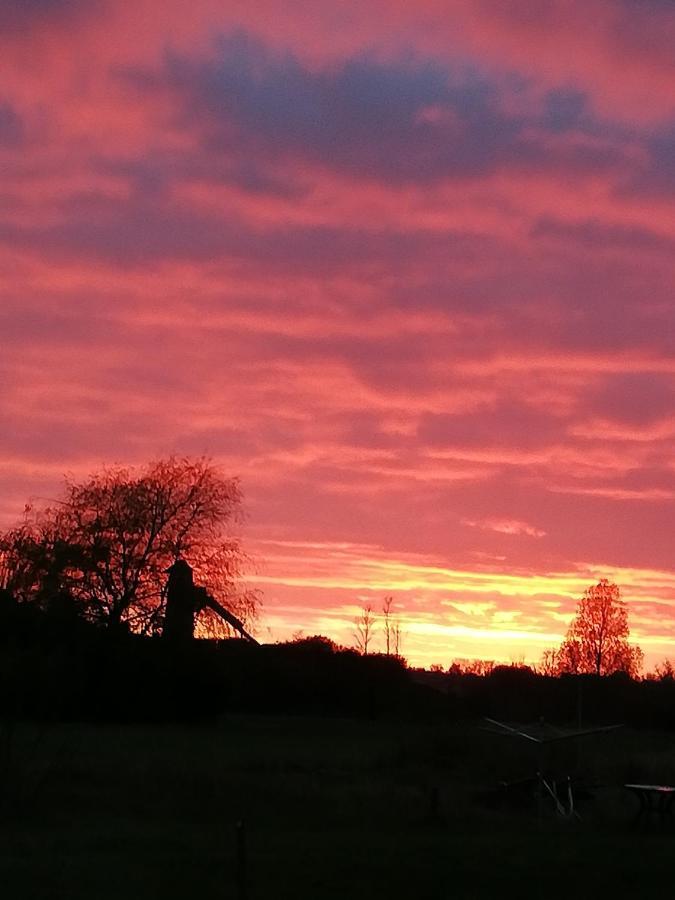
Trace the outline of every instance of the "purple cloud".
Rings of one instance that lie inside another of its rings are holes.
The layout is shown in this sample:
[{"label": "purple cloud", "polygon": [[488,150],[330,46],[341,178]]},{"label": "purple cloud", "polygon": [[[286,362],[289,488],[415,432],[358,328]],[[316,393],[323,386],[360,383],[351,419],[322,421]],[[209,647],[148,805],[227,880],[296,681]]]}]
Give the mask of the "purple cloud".
[{"label": "purple cloud", "polygon": [[11,31],[17,29],[24,29],[36,25],[68,22],[77,17],[90,14],[92,10],[99,7],[106,0],[4,0],[0,6],[0,31],[4,30]]},{"label": "purple cloud", "polygon": [[0,101],[0,147],[4,146],[10,148],[16,147],[22,141],[24,134],[24,128],[22,120],[19,114],[11,104]]},{"label": "purple cloud", "polygon": [[559,135],[580,127],[585,101],[583,95],[560,91],[550,93],[543,114],[506,112],[509,97],[524,92],[527,83],[512,76],[501,83],[457,63],[454,67],[413,56],[399,62],[386,62],[364,55],[345,60],[340,66],[318,71],[307,68],[294,54],[275,52],[247,33],[239,32],[220,39],[210,59],[167,53],[163,71],[127,70],[121,75],[145,94],[168,89],[177,98],[176,122],[198,134],[203,149],[224,154],[243,153],[272,160],[288,157],[343,171],[357,177],[391,183],[430,183],[440,179],[477,178],[508,168],[523,171],[562,166],[578,173],[604,171],[622,164],[622,153],[612,142],[550,143],[545,130]]}]

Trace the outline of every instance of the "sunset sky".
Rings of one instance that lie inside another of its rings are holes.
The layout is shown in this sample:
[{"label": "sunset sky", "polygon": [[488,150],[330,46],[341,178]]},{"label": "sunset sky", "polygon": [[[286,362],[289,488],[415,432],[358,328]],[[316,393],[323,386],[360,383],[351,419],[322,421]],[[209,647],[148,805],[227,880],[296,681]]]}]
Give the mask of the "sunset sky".
[{"label": "sunset sky", "polygon": [[243,482],[247,519],[243,534],[265,602],[257,634],[264,640],[323,633],[349,645],[359,607],[391,595],[403,629],[403,654],[416,666],[466,657],[533,660],[561,639],[583,588],[606,576],[618,582],[628,603],[632,632],[651,665],[675,653],[675,8],[671,0],[273,0],[2,0],[0,10],[0,526],[14,523],[27,500],[57,497],[63,473],[83,476],[105,463],[138,463],[169,454],[207,454]]}]

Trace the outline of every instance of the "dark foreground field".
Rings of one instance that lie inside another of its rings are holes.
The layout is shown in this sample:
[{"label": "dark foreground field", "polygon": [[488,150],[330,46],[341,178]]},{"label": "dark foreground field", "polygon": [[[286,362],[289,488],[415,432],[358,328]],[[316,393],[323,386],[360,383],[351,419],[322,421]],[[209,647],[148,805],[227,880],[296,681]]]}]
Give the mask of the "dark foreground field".
[{"label": "dark foreground field", "polygon": [[583,771],[593,796],[578,798],[583,821],[570,822],[556,817],[547,803],[540,819],[528,788],[508,802],[494,789],[498,782],[533,770],[520,743],[484,734],[478,726],[335,719],[233,717],[198,726],[5,726],[0,765],[3,795],[0,831],[0,897],[15,898],[111,900],[115,898],[223,898],[243,896],[237,881],[235,822],[245,820],[248,898],[459,898],[507,896],[544,897],[646,896],[672,883],[675,836],[667,827],[632,828],[633,799],[619,787],[625,780],[675,780],[675,741],[672,736],[624,731],[587,740],[580,756],[564,762]]}]

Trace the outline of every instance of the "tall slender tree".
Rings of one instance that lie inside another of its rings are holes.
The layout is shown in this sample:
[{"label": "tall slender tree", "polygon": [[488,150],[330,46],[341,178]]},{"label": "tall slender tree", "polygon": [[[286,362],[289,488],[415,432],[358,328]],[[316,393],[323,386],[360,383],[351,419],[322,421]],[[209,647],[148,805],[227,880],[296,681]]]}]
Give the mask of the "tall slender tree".
[{"label": "tall slender tree", "polygon": [[375,621],[371,605],[367,604],[362,609],[361,613],[355,620],[355,631],[354,635],[357,648],[364,656],[368,655],[375,625]]},{"label": "tall slender tree", "polygon": [[392,611],[393,597],[390,595],[384,598],[383,605],[383,625],[385,641],[385,653],[388,657],[391,653],[394,623],[392,621]]}]

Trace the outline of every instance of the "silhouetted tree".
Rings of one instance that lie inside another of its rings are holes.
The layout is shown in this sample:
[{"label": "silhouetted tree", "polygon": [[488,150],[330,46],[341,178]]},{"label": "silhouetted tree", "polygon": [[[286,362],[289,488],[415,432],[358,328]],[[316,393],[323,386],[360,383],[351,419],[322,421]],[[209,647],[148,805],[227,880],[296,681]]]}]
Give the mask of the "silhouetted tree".
[{"label": "silhouetted tree", "polygon": [[391,652],[393,623],[392,622],[391,609],[393,601],[393,596],[386,596],[383,602],[383,625],[385,641],[385,653],[388,657]]},{"label": "silhouetted tree", "polygon": [[644,676],[648,680],[667,682],[671,682],[675,681],[675,668],[669,658],[665,658],[662,663],[657,663],[653,671]]},{"label": "silhouetted tree", "polygon": [[575,617],[557,654],[558,673],[609,675],[616,672],[624,672],[633,677],[639,674],[642,665],[643,655],[639,647],[628,643],[629,630],[627,609],[617,585],[602,578],[597,584],[588,588],[579,602]]},{"label": "silhouetted tree", "polygon": [[488,676],[495,668],[496,665],[494,660],[472,659],[458,659],[453,661],[452,670],[465,675],[472,675],[482,677]]},{"label": "silhouetted tree", "polygon": [[125,622],[134,630],[151,633],[161,625],[165,599],[166,570],[179,556],[188,559],[202,582],[245,623],[255,617],[258,603],[256,595],[239,589],[237,580],[245,557],[238,541],[227,532],[242,508],[238,481],[224,477],[208,459],[171,458],[150,463],[140,470],[117,467],[106,468],[80,483],[66,479],[64,495],[56,504],[37,510],[27,507],[23,525],[0,536],[0,574],[2,585],[20,599],[38,600],[64,591],[73,597],[90,621],[112,626]]},{"label": "silhouetted tree", "polygon": [[398,617],[394,616],[392,612],[393,602],[393,596],[388,596],[384,598],[382,610],[383,610],[382,618],[385,643],[385,656],[401,657],[401,642],[402,636],[400,624]]},{"label": "silhouetted tree", "polygon": [[362,655],[368,655],[370,645],[375,624],[371,605],[367,605],[363,607],[361,614],[355,620],[356,630],[354,634],[357,648]]},{"label": "silhouetted tree", "polygon": [[559,674],[559,651],[555,649],[551,648],[543,651],[540,662],[536,668],[539,674],[551,677]]},{"label": "silhouetted tree", "polygon": [[402,659],[402,633],[400,624],[398,620],[396,620],[393,625],[391,631],[393,654],[397,659]]}]

